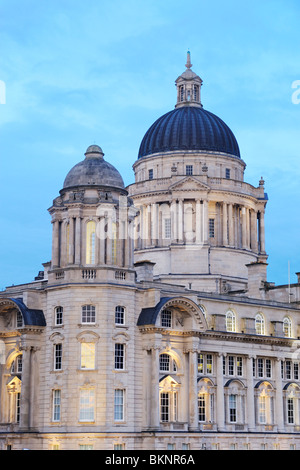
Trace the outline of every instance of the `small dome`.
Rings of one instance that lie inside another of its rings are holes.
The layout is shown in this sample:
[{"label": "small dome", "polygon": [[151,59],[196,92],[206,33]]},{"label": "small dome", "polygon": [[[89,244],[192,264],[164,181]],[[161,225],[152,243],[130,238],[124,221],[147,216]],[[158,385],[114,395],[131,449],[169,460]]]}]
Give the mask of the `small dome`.
[{"label": "small dome", "polygon": [[240,158],[240,153],[238,144],[234,135],[228,126],[218,117],[212,113],[200,107],[192,106],[181,106],[167,113],[156,120],[146,133],[141,143],[138,158],[153,154],[179,150],[186,151],[209,151],[226,153],[232,156]]},{"label": "small dome", "polygon": [[116,168],[103,159],[104,154],[101,148],[97,145],[90,145],[85,153],[85,159],[74,166],[67,175],[64,182],[63,189],[78,186],[103,186],[121,189],[124,189],[124,183],[122,177]]}]

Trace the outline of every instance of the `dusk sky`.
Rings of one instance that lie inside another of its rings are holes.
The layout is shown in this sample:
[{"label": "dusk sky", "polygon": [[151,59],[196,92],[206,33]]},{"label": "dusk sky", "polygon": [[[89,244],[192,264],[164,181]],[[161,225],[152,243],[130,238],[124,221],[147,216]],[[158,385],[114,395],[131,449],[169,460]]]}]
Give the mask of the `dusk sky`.
[{"label": "dusk sky", "polygon": [[93,143],[101,146],[107,160],[120,171],[126,185],[134,182],[132,166],[136,159],[140,143],[146,131],[157,118],[174,108],[176,101],[175,79],[185,70],[187,49],[191,51],[192,69],[203,79],[202,102],[204,107],[224,120],[234,133],[239,144],[242,159],[246,162],[245,180],[257,187],[262,176],[269,199],[266,211],[266,250],[269,255],[268,280],[280,284],[288,283],[288,262],[290,262],[291,282],[296,282],[295,272],[300,271],[300,50],[300,0],[226,0],[192,0],[185,2],[174,0],[8,0],[0,0],[0,238],[0,290],[9,285],[30,282],[51,258],[52,228],[48,209],[62,187],[65,176],[74,165],[83,159],[86,148]]}]

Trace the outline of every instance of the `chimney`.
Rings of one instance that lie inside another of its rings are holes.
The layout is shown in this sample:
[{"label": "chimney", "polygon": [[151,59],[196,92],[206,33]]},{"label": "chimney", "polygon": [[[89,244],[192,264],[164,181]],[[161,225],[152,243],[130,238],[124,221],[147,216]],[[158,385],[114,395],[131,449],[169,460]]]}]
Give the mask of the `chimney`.
[{"label": "chimney", "polygon": [[258,261],[246,265],[248,269],[248,293],[249,297],[258,298],[262,298],[262,291],[264,284],[267,280],[267,268],[268,264],[264,261]]}]

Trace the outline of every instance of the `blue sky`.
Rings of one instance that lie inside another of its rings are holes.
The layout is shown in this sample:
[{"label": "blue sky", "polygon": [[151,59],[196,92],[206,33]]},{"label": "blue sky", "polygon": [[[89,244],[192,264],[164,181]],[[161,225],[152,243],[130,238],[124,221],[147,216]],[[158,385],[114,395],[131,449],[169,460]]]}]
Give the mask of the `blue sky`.
[{"label": "blue sky", "polygon": [[0,290],[9,285],[31,281],[42,268],[42,263],[50,260],[52,228],[47,210],[61,188],[67,172],[82,159],[87,147],[94,142],[102,147],[106,159],[118,168],[127,184],[133,182],[133,166],[142,137],[154,120],[175,107],[176,95],[174,81],[185,69],[186,51],[190,50],[194,71],[203,78],[202,101],[205,108],[221,117],[235,133],[240,146],[241,154],[247,165],[245,181],[257,186],[262,175],[269,198],[266,215],[266,247],[269,255],[268,280],[279,284],[288,282],[288,260],[291,267],[291,281],[296,282],[295,272],[300,270],[299,234],[300,230],[299,204],[300,158],[300,104],[292,103],[292,83],[300,79],[300,0],[226,0],[194,0],[184,3],[178,0],[50,0],[0,0],[0,78],[6,85],[6,104],[0,104]]}]

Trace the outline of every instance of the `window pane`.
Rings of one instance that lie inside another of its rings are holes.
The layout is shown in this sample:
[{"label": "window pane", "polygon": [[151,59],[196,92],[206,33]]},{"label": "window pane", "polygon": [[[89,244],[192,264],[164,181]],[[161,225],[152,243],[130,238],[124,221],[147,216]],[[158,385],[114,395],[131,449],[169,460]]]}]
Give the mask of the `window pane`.
[{"label": "window pane", "polygon": [[116,345],[115,343],[115,369],[124,369],[124,344],[117,343]]},{"label": "window pane", "polygon": [[81,368],[84,369],[94,369],[95,367],[95,343],[81,343]]},{"label": "window pane", "polygon": [[114,401],[114,419],[117,421],[123,421],[124,419],[124,390],[118,389],[119,390],[115,390]]},{"label": "window pane", "polygon": [[91,305],[86,305],[82,307],[82,323],[95,323],[95,307]]},{"label": "window pane", "polygon": [[79,420],[82,421],[94,421],[94,406],[95,394],[94,389],[83,389],[81,390],[80,391],[80,405]]},{"label": "window pane", "polygon": [[115,309],[115,323],[121,325],[123,325],[125,322],[125,308],[122,306],[117,306]]},{"label": "window pane", "polygon": [[170,310],[163,310],[161,314],[161,326],[164,327],[171,327],[171,322],[172,314]]},{"label": "window pane", "polygon": [[53,421],[60,421],[61,400],[61,391],[59,390],[54,390],[53,393]]}]

